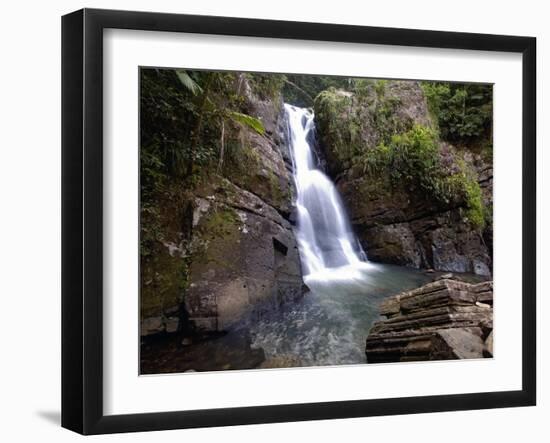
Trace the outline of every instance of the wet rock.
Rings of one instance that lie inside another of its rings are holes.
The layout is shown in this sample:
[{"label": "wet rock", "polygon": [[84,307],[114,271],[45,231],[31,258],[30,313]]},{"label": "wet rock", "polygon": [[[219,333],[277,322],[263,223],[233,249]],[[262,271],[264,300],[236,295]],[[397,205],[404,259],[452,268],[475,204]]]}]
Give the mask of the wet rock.
[{"label": "wet rock", "polygon": [[379,312],[387,319],[375,323],[371,329],[366,341],[366,354],[368,363],[478,358],[492,355],[492,281],[474,284],[448,279],[441,279],[413,290],[390,297],[380,304]]}]

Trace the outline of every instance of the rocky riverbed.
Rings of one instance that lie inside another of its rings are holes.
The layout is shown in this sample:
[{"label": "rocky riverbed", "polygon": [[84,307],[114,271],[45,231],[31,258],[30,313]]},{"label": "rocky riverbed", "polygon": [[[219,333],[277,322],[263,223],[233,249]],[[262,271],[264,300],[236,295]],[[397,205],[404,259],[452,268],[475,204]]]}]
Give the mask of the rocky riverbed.
[{"label": "rocky riverbed", "polygon": [[[308,291],[300,299],[276,308],[265,305],[247,313],[241,321],[233,325],[225,332],[160,334],[142,338],[141,357],[143,374],[291,367],[354,364],[364,364],[371,360],[365,354],[365,340],[374,324],[382,320],[380,306],[393,303],[394,296],[405,288],[412,292],[425,285],[442,285],[441,277],[450,277],[449,273],[420,271],[400,266],[375,264],[365,274],[366,280],[347,286],[335,284],[324,291]],[[472,274],[453,274],[451,278],[457,278],[477,284],[483,281],[483,277]],[[456,283],[466,285],[471,283]]]}]

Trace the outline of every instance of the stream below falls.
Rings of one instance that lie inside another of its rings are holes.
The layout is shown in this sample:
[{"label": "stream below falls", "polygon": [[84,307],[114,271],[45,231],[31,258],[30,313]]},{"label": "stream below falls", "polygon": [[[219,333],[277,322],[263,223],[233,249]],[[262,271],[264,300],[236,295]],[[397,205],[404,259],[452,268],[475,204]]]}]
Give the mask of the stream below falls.
[{"label": "stream below falls", "polygon": [[297,301],[278,307],[272,306],[253,310],[225,333],[184,339],[178,334],[162,336],[144,342],[141,347],[141,374],[242,369],[338,365],[366,363],[365,342],[372,323],[379,319],[378,305],[385,297],[420,286],[432,280],[442,273],[428,273],[401,266],[369,263],[362,271],[364,277],[351,284],[344,284],[340,281],[325,285],[322,290],[312,289]]}]

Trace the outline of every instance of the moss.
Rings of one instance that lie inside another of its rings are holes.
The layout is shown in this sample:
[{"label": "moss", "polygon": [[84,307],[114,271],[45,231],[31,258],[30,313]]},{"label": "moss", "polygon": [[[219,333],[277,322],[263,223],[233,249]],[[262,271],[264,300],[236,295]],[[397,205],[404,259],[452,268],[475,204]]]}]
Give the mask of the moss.
[{"label": "moss", "polygon": [[215,208],[208,214],[203,217],[197,228],[198,233],[197,238],[197,247],[193,250],[191,270],[191,281],[204,279],[204,273],[212,269],[217,269],[234,272],[240,270],[238,248],[240,232],[240,228],[242,223],[238,215],[233,209],[224,206]]},{"label": "moss", "polygon": [[381,80],[376,80],[374,83],[374,88],[377,96],[380,98],[384,96],[386,92],[386,87],[388,83],[388,80],[380,79]]},{"label": "moss", "polygon": [[211,213],[206,219],[204,223],[200,224],[199,230],[207,239],[224,238],[233,234],[235,226],[240,223],[240,219],[234,210],[229,208],[218,208]]},{"label": "moss", "polygon": [[324,143],[328,148],[329,161],[338,163],[332,169],[337,170],[345,169],[357,163],[364,154],[380,145],[387,144],[391,141],[391,137],[410,129],[411,125],[410,121],[399,116],[396,111],[402,101],[389,86],[389,82],[385,80],[355,82],[354,94],[342,90],[330,89],[319,94],[315,101],[315,109],[316,121]]},{"label": "moss", "polygon": [[281,183],[279,179],[272,170],[268,170],[268,179],[270,195],[272,200],[276,207],[282,207],[288,200],[289,202],[291,197],[289,192],[290,188],[287,187],[287,191],[286,192],[282,190]]},{"label": "moss", "polygon": [[151,316],[163,316],[166,309],[178,307],[182,303],[185,292],[188,286],[188,265],[185,259],[177,255],[172,256],[168,253],[168,249],[163,245],[159,245],[146,265],[141,267],[140,309],[141,319]]},{"label": "moss", "polygon": [[237,155],[231,162],[226,165],[224,173],[230,180],[238,186],[260,196],[264,200],[268,203],[277,208],[282,208],[288,206],[291,198],[289,190],[285,191],[283,185],[278,177],[273,171],[265,166],[259,154],[258,150],[248,145],[241,146]]},{"label": "moss", "polygon": [[350,161],[356,150],[358,143],[360,143],[361,125],[360,121],[353,118],[349,111],[352,105],[352,99],[349,94],[335,88],[331,88],[322,92],[316,97],[314,102],[315,116],[319,131],[323,136],[324,142],[331,147],[330,153],[333,161],[343,164]]},{"label": "moss", "polygon": [[166,244],[170,243],[177,244],[185,251],[189,248],[186,240],[192,221],[192,211],[190,191],[184,187],[180,180],[173,179],[167,182],[147,199],[142,199],[140,221],[140,312],[141,319],[152,316],[163,316],[168,309],[172,310],[180,305],[184,298],[188,283],[188,257],[182,257],[182,250],[175,251],[171,255]]},{"label": "moss", "polygon": [[464,185],[466,200],[467,211],[466,215],[471,224],[478,229],[483,229],[485,225],[485,211],[483,203],[481,189],[478,182],[474,180],[467,180]]},{"label": "moss", "polygon": [[389,176],[391,186],[395,188],[405,187],[410,190],[421,192],[428,199],[445,206],[452,205],[457,205],[465,207],[465,215],[469,222],[476,228],[482,229],[485,225],[486,213],[483,202],[481,190],[475,172],[459,157],[454,158],[453,162],[455,170],[450,172],[442,166],[437,134],[433,129],[416,124],[412,129],[404,133],[392,136],[389,144],[380,144],[376,148],[367,150],[359,157],[355,159],[356,165],[361,165],[364,173],[368,176],[369,180],[382,185]]},{"label": "moss", "polygon": [[477,180],[477,175],[473,169],[461,158],[456,158],[455,163],[457,167],[457,172],[446,178],[447,190],[450,198],[454,198],[455,201],[465,208],[465,216],[469,222],[474,228],[482,230],[485,227],[488,214],[492,215],[492,210],[485,207],[481,188]]}]

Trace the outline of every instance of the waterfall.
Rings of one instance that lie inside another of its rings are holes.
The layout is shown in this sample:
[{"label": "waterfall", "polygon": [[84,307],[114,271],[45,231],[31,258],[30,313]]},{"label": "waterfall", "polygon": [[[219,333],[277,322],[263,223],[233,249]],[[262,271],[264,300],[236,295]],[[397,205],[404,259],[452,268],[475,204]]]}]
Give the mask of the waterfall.
[{"label": "waterfall", "polygon": [[353,233],[345,210],[338,192],[332,182],[318,167],[314,158],[312,147],[314,124],[314,115],[310,110],[284,104],[288,123],[290,151],[293,164],[293,171],[297,194],[296,202],[297,218],[296,236],[300,254],[305,282],[322,280],[347,279],[356,274],[354,271],[367,266],[365,254]]}]

